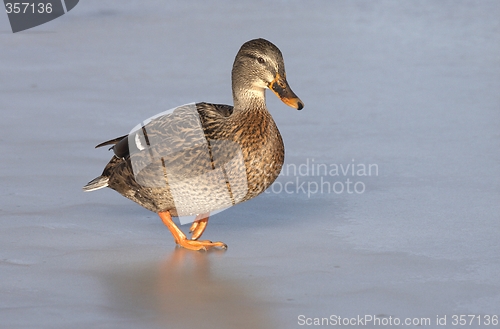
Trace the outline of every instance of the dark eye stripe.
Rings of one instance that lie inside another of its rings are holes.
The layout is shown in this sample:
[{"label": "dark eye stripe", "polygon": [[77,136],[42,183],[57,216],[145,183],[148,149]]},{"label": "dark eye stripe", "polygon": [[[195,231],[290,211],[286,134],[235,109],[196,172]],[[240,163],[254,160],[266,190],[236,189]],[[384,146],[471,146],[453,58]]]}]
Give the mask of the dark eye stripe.
[{"label": "dark eye stripe", "polygon": [[260,63],[265,63],[265,61],[262,57],[253,55],[254,54],[245,54],[245,56],[253,59],[258,61]]}]

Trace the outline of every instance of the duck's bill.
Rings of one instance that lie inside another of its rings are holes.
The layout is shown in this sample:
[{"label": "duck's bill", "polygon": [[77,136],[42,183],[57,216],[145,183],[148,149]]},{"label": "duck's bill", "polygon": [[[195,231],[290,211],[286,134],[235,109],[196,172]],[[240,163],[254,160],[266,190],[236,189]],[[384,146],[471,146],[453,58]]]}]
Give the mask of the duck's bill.
[{"label": "duck's bill", "polygon": [[298,110],[301,110],[304,106],[303,102],[298,98],[296,94],[292,91],[284,77],[282,77],[278,74],[274,80],[269,83],[269,89],[273,91],[285,104]]}]

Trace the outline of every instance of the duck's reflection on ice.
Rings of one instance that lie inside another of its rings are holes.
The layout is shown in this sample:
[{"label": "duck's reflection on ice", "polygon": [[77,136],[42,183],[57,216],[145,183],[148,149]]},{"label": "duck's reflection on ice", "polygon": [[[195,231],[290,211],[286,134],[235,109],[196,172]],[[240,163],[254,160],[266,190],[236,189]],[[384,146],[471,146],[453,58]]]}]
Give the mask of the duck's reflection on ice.
[{"label": "duck's reflection on ice", "polygon": [[126,313],[125,317],[138,325],[143,321],[153,320],[162,328],[246,328],[275,328],[269,316],[269,310],[265,303],[252,296],[249,286],[245,286],[244,279],[237,280],[228,277],[220,278],[210,273],[210,261],[214,255],[225,251],[197,252],[189,251],[182,248],[176,248],[165,260],[159,263],[132,270],[114,272],[108,282],[113,292],[112,301],[122,311]]}]

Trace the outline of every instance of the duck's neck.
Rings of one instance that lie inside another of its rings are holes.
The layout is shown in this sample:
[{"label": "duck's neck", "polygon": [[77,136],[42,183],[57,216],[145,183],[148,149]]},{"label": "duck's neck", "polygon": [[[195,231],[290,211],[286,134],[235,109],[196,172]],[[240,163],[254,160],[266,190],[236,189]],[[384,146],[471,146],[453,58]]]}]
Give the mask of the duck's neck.
[{"label": "duck's neck", "polygon": [[248,89],[246,88],[240,88],[237,86],[233,86],[233,96],[234,112],[238,112],[261,111],[267,111],[266,105],[265,94],[265,90],[261,88]]}]

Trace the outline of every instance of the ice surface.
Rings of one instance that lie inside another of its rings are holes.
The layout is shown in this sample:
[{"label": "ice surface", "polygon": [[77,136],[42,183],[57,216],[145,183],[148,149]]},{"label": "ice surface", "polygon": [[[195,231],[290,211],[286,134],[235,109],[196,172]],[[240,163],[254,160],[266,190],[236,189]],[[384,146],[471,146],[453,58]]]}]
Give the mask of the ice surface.
[{"label": "ice surface", "polygon": [[[453,314],[500,314],[500,151],[500,4],[496,1],[274,1],[231,2],[115,1],[84,0],[65,16],[34,29],[12,35],[6,14],[0,16],[0,186],[0,328],[296,328],[299,314],[312,317],[375,315],[382,317],[425,317],[448,316],[448,327]],[[289,84],[306,105],[299,113],[268,94],[268,104],[286,143],[288,169],[269,192],[212,217],[204,238],[226,242],[229,251],[203,254],[176,250],[171,235],[156,216],[109,189],[84,194],[80,187],[99,175],[112,153],[92,147],[102,141],[126,134],[137,122],[175,106],[198,101],[231,103],[230,74],[233,58],[243,42],[261,36],[275,43],[284,54]],[[339,169],[340,175],[302,175],[313,163]],[[379,171],[365,176],[342,171],[343,167],[374,164]],[[355,182],[362,182],[364,193],[353,192]],[[330,192],[312,193],[315,187],[327,187]]]}]

